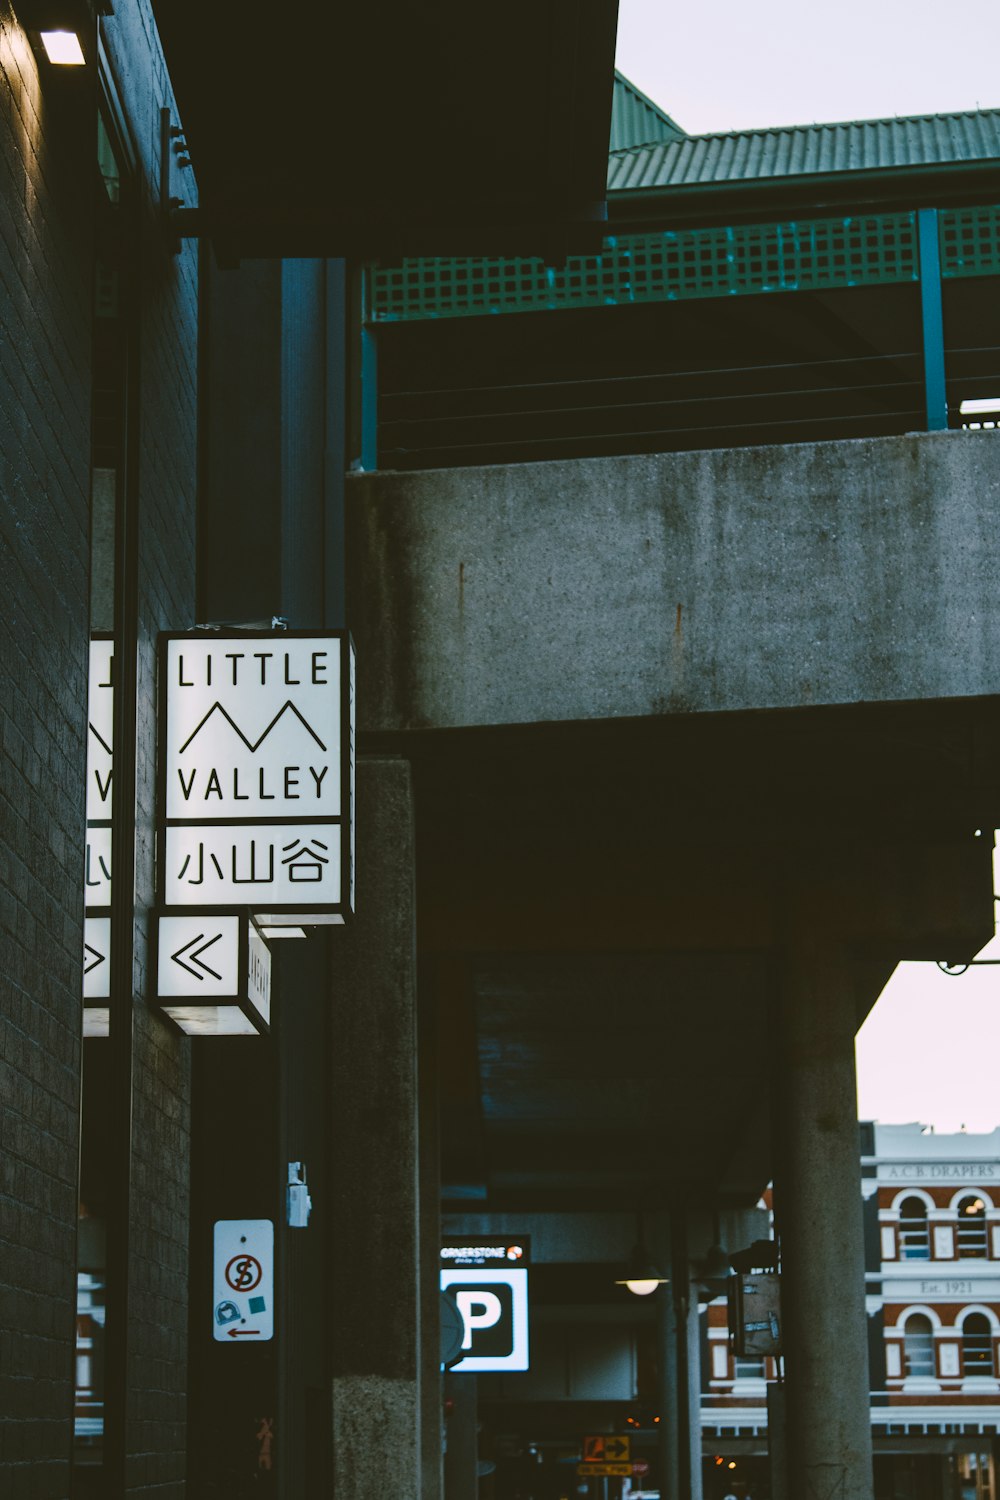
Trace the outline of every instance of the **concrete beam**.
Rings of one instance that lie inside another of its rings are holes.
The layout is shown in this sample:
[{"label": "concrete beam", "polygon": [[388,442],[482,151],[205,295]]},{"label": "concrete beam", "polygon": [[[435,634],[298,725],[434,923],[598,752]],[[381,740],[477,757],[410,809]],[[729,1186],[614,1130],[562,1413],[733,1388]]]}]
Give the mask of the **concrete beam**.
[{"label": "concrete beam", "polygon": [[994,434],[957,432],[849,441],[353,477],[348,485],[349,612],[364,672],[360,728],[372,731],[674,715],[827,704],[958,698],[1000,692],[1000,569],[995,550],[995,518],[1000,492],[1000,444]]}]

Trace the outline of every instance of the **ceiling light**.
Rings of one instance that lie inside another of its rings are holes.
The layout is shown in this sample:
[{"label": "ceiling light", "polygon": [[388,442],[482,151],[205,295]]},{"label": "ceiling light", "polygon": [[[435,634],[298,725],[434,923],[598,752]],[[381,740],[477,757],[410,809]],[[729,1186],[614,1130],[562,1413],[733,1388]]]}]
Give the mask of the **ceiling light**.
[{"label": "ceiling light", "polygon": [[631,1254],[626,1275],[616,1281],[615,1285],[623,1285],[636,1296],[646,1296],[652,1294],[659,1285],[667,1282],[668,1278],[662,1275],[644,1244],[640,1241],[635,1247]]},{"label": "ceiling light", "polygon": [[79,39],[75,32],[62,30],[40,31],[40,38],[50,63],[63,66],[80,66],[85,64],[85,60]]},{"label": "ceiling light", "polygon": [[976,413],[983,413],[1000,412],[1000,397],[989,397],[964,400],[960,403],[959,411],[961,415]]}]

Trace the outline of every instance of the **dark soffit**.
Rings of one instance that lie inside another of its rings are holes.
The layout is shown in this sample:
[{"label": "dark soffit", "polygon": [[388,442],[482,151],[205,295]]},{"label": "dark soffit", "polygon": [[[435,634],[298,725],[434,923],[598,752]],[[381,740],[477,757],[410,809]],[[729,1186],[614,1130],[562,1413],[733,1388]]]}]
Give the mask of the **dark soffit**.
[{"label": "dark soffit", "polygon": [[202,224],[221,251],[233,255],[374,257],[431,254],[557,254],[598,237],[603,220],[618,0],[509,0],[502,8],[470,6],[467,0],[373,0],[350,7],[317,0],[282,8],[250,0],[239,6],[188,0],[154,0],[154,11],[197,180]]}]

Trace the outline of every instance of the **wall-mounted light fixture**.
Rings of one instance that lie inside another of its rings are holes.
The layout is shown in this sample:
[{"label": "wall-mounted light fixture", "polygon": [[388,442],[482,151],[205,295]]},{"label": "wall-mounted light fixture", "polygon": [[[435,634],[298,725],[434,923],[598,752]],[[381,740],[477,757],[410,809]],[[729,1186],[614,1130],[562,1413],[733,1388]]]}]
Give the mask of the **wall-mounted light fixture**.
[{"label": "wall-mounted light fixture", "polygon": [[64,30],[40,31],[40,39],[46,55],[50,63],[60,66],[84,66],[85,59],[79,37],[75,32]]},{"label": "wall-mounted light fixture", "polygon": [[93,8],[83,0],[15,0],[15,10],[22,25],[32,38],[36,51],[40,50],[49,64],[59,68],[83,67],[87,61],[87,39],[93,32],[93,10],[103,15],[111,12],[107,0],[100,0]]}]

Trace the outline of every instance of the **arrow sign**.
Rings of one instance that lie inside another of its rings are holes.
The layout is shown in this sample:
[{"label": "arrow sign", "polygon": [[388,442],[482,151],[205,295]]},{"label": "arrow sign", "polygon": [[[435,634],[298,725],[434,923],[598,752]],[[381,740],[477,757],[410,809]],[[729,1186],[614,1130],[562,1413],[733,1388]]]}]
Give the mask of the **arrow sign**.
[{"label": "arrow sign", "polygon": [[105,961],[105,955],[94,948],[85,941],[84,950],[84,976],[88,975],[100,964]]},{"label": "arrow sign", "polygon": [[83,999],[89,1002],[108,999],[110,992],[110,964],[108,960],[110,949],[111,921],[110,917],[85,916],[84,934],[83,975]]},{"label": "arrow sign", "polygon": [[253,1329],[242,1330],[232,1329],[228,1330],[228,1337],[235,1338],[253,1336],[260,1336],[261,1329]]},{"label": "arrow sign", "polygon": [[[201,982],[207,975],[221,981],[221,975],[201,958],[201,954],[221,940],[223,933],[219,932],[204,941],[205,933],[199,933],[171,955],[171,959]],[[191,962],[187,962],[183,956],[189,949],[193,949],[196,942],[202,945],[189,954]]]},{"label": "arrow sign", "polygon": [[196,997],[201,1000],[231,999],[240,995],[240,918],[238,914],[206,914],[196,912],[178,916],[161,914],[159,918],[157,971],[157,993],[160,1000],[180,997]]},{"label": "arrow sign", "polygon": [[604,1454],[607,1460],[622,1460],[628,1458],[630,1454],[630,1442],[629,1438],[613,1437],[606,1437],[604,1447]]}]

